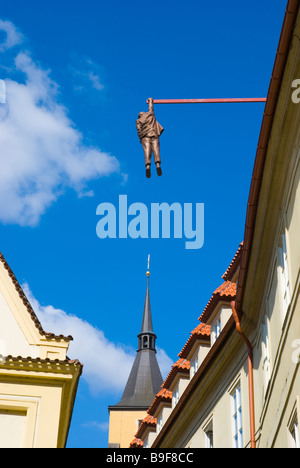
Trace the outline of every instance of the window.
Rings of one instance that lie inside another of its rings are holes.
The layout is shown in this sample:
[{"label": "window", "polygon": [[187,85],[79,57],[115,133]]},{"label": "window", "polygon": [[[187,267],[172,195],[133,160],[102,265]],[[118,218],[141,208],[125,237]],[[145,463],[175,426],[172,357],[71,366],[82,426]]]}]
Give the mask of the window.
[{"label": "window", "polygon": [[300,448],[299,428],[297,410],[295,409],[292,415],[289,425],[288,429],[289,431],[290,447],[293,448]]},{"label": "window", "polygon": [[163,419],[161,414],[157,419],[157,432],[158,434],[161,430],[163,426]]},{"label": "window", "polygon": [[190,371],[190,377],[192,378],[194,376],[198,369],[198,356],[197,354],[192,358],[191,362]]},{"label": "window", "polygon": [[143,348],[148,348],[148,336],[143,336]]},{"label": "window", "polygon": [[267,315],[265,315],[264,320],[262,324],[262,354],[263,364],[262,362],[264,381],[264,390],[266,391],[271,374],[270,354],[269,337],[269,332],[268,319]]},{"label": "window", "polygon": [[0,448],[20,448],[24,447],[24,442],[26,423],[26,418],[27,414],[26,411],[17,410],[11,409],[0,409]]},{"label": "window", "polygon": [[231,393],[232,401],[232,417],[233,439],[233,444],[235,448],[243,448],[243,434],[242,417],[241,394],[241,387],[239,382]]},{"label": "window", "polygon": [[220,334],[221,330],[221,322],[220,317],[216,322],[215,327],[214,325],[215,339],[217,339]]},{"label": "window", "polygon": [[136,421],[137,427],[137,431],[141,425],[143,421],[143,419],[137,419]]},{"label": "window", "polygon": [[221,319],[219,315],[218,318],[213,322],[211,327],[212,331],[212,344],[216,341],[219,336],[221,332]]},{"label": "window", "polygon": [[177,404],[179,400],[179,386],[177,385],[172,392],[172,407],[174,408]]},{"label": "window", "polygon": [[143,448],[149,448],[149,437],[147,436],[143,441]]},{"label": "window", "polygon": [[206,448],[214,448],[213,439],[213,421],[211,421],[205,429],[205,438]]},{"label": "window", "polygon": [[282,297],[283,319],[285,317],[289,304],[291,300],[290,283],[288,263],[287,252],[286,238],[285,234],[281,236],[281,242],[278,248],[279,266],[279,277],[281,288]]}]

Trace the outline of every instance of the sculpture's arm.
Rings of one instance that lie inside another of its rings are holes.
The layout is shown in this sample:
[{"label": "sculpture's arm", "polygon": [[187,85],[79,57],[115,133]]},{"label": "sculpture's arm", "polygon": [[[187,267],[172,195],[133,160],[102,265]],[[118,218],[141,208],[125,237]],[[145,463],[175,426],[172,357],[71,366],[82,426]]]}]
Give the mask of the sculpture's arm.
[{"label": "sculpture's arm", "polygon": [[148,101],[148,113],[154,114],[153,99],[154,98],[149,98]]},{"label": "sculpture's arm", "polygon": [[141,121],[140,123],[137,119],[136,123],[136,127],[139,138],[141,139],[142,133],[142,126]]}]

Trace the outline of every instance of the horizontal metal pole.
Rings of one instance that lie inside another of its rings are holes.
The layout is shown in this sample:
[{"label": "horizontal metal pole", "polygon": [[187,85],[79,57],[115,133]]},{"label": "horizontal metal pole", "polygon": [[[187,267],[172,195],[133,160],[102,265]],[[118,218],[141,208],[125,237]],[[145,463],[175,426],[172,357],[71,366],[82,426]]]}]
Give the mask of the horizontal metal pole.
[{"label": "horizontal metal pole", "polygon": [[153,100],[153,104],[199,104],[220,103],[245,103],[266,102],[268,98],[224,98],[220,99],[218,98],[216,99],[155,99]]}]

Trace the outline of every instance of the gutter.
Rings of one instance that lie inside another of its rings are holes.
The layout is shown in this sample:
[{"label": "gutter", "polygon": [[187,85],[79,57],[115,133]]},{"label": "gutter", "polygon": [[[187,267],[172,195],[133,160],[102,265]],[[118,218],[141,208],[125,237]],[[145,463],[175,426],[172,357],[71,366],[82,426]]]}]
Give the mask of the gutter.
[{"label": "gutter", "polygon": [[243,249],[237,286],[236,301],[231,301],[232,312],[236,325],[237,331],[246,344],[248,355],[248,374],[249,396],[250,431],[251,441],[251,448],[256,448],[255,431],[254,398],[253,383],[253,353],[252,346],[242,330],[240,322],[243,314],[242,309],[242,304],[244,296],[246,280],[254,234],[256,218],[264,167],[272,125],[275,113],[286,64],[295,24],[296,18],[298,14],[300,0],[288,0],[285,15],[270,84],[263,119],[252,176],[247,208],[245,228]]},{"label": "gutter", "polygon": [[247,273],[249,264],[254,232],[257,210],[266,155],[272,125],[284,72],[295,23],[296,18],[298,13],[300,0],[288,0],[287,6],[280,38],[270,84],[262,124],[257,150],[252,177],[248,201],[245,226],[243,250],[237,286],[236,302],[235,306],[239,319],[241,319],[242,312],[241,312]]},{"label": "gutter", "polygon": [[237,331],[246,344],[248,356],[248,375],[249,397],[249,404],[250,426],[250,432],[251,448],[256,448],[255,431],[255,426],[254,403],[253,378],[253,351],[251,343],[242,331],[238,315],[235,308],[235,301],[232,301],[231,304],[232,312],[236,325]]}]

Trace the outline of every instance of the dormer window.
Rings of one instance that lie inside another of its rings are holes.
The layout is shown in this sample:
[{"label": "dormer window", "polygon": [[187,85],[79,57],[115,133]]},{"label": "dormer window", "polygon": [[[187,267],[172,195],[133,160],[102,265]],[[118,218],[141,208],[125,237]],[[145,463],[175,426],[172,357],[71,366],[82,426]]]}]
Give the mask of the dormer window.
[{"label": "dormer window", "polygon": [[173,388],[172,395],[172,407],[174,408],[177,404],[179,400],[179,388],[178,383],[174,389]]},{"label": "dormer window", "polygon": [[196,354],[192,359],[190,362],[190,377],[192,378],[194,376],[198,369],[198,354]]},{"label": "dormer window", "polygon": [[216,341],[219,336],[221,332],[221,318],[219,313],[218,315],[211,325],[211,329],[212,345]]},{"label": "dormer window", "polygon": [[158,434],[161,430],[163,426],[163,419],[161,414],[157,419],[157,432]]},{"label": "dormer window", "polygon": [[217,339],[220,334],[221,330],[221,320],[222,319],[218,318],[214,326],[215,339]]}]

